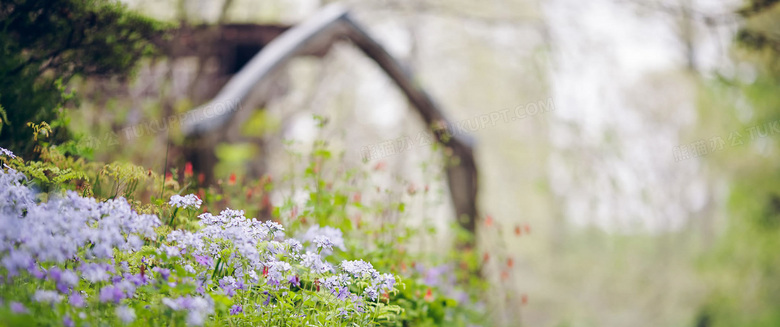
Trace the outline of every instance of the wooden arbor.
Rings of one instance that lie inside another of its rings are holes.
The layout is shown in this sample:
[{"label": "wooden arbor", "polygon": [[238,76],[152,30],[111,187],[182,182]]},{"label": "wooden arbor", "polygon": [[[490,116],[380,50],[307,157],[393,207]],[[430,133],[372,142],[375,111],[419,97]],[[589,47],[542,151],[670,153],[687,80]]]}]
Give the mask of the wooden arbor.
[{"label": "wooden arbor", "polygon": [[473,233],[476,227],[478,178],[471,140],[462,134],[453,135],[446,132],[448,127],[452,126],[444,113],[414,80],[413,76],[358,24],[351,18],[347,9],[337,4],[333,4],[325,7],[310,19],[285,31],[271,41],[235,74],[211,101],[191,111],[182,122],[182,130],[188,138],[201,137],[227,124],[237,112],[241,102],[247,97],[255,86],[267,80],[277,68],[287,63],[291,58],[302,55],[324,53],[338,40],[349,40],[380,66],[405,94],[439,143],[451,150],[456,160],[446,168],[448,185],[455,211],[461,226]]}]

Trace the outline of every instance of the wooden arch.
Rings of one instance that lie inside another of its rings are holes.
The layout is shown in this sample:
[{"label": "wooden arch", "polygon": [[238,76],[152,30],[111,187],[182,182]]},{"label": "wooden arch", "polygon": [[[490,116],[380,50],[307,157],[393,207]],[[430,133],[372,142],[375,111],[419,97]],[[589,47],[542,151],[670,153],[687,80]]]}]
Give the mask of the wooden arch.
[{"label": "wooden arch", "polygon": [[349,40],[382,68],[404,93],[434,135],[436,140],[452,152],[453,162],[446,167],[448,186],[459,224],[470,232],[475,232],[477,215],[477,201],[478,179],[472,141],[467,135],[447,133],[448,127],[452,126],[444,113],[414,79],[412,75],[357,23],[351,18],[347,9],[339,4],[333,4],[325,7],[308,20],[287,30],[271,41],[259,52],[237,73],[228,82],[211,101],[189,112],[186,119],[182,120],[182,130],[187,137],[203,136],[227,124],[236,112],[240,105],[254,87],[269,78],[272,72],[296,56],[326,52],[335,41],[342,39]]}]

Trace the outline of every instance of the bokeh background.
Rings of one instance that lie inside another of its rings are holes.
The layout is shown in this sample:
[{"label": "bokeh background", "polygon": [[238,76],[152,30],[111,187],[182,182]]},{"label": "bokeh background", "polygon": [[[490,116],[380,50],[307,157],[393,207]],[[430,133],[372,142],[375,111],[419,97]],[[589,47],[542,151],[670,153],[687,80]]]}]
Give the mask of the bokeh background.
[{"label": "bokeh background", "polygon": [[[780,7],[772,1],[678,0],[490,0],[369,0],[347,2],[353,17],[406,66],[454,122],[471,126],[480,178],[478,250],[483,255],[484,278],[490,283],[480,309],[490,314],[499,326],[780,326],[780,188],[779,153],[780,86],[776,60],[780,45]],[[406,137],[417,139],[427,128],[390,79],[355,47],[341,41],[324,54],[297,58],[276,73],[273,81],[259,86],[242,106],[242,117],[208,143],[214,150],[213,179],[222,181],[233,172],[243,176],[280,176],[298,163],[289,154],[308,151],[317,139],[327,139],[331,147],[344,152],[343,165],[366,165],[385,172],[373,177],[389,186],[436,189],[434,201],[420,201],[408,209],[409,224],[441,226],[440,242],[452,241],[445,228],[453,221],[453,211],[441,173],[440,148],[420,146],[362,163],[363,148]],[[95,158],[105,161],[125,159],[146,167],[162,166],[167,145],[183,138],[175,127],[123,137],[127,127],[143,125],[186,111],[209,100],[230,76],[217,68],[226,58],[214,49],[146,59],[131,79],[81,79],[72,88],[85,96],[71,115],[72,130],[86,131],[95,138],[119,134],[119,142],[96,148]],[[331,1],[304,0],[125,0],[130,9],[183,26],[261,25],[286,27],[306,20]],[[508,113],[508,118],[477,125],[480,118],[493,113]],[[416,244],[420,251],[441,251],[439,240]],[[174,151],[169,164],[180,167],[188,158]],[[224,46],[194,38],[193,49]],[[271,200],[279,202],[286,196],[306,198],[292,190]],[[242,56],[232,51],[234,67]],[[317,116],[329,121],[321,129]]]}]

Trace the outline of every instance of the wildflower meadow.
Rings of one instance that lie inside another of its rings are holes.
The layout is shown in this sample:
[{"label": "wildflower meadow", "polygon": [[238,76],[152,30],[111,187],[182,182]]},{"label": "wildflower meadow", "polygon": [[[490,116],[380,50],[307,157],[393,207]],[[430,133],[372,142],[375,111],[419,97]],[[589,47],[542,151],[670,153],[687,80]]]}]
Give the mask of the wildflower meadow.
[{"label": "wildflower meadow", "polygon": [[[462,303],[451,296],[456,286],[454,271],[444,264],[425,269],[425,261],[409,263],[419,269],[408,269],[403,253],[379,248],[370,251],[364,240],[350,239],[340,228],[327,225],[328,219],[283,225],[278,220],[258,220],[239,208],[225,208],[216,212],[207,211],[208,199],[223,196],[199,190],[202,195],[173,193],[178,183],[170,176],[164,180],[150,172],[133,175],[134,167],[105,165],[97,172],[88,172],[96,167],[71,160],[53,150],[42,162],[28,162],[2,148],[3,168],[0,172],[0,290],[0,326],[48,325],[79,326],[400,326],[464,322],[463,317],[480,317],[467,304],[473,299],[466,291],[458,293]],[[151,187],[162,181],[164,192],[172,194],[163,198],[153,196],[147,201],[132,198],[141,187],[146,176]],[[112,179],[111,187],[98,187],[101,179]],[[108,190],[109,196],[94,195]]]}]

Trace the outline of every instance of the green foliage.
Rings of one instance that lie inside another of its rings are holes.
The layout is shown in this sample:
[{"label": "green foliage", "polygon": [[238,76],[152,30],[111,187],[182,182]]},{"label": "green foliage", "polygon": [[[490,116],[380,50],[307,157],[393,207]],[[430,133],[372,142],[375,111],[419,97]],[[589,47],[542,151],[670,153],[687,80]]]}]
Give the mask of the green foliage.
[{"label": "green foliage", "polygon": [[32,131],[27,128],[27,123],[51,122],[52,130],[49,139],[52,144],[60,144],[71,138],[66,128],[67,121],[62,121],[64,106],[73,98],[73,94],[65,92],[65,87],[70,78],[78,74],[87,76],[127,74],[141,56],[148,54],[153,50],[150,40],[161,35],[164,25],[129,11],[120,3],[112,0],[11,0],[0,2],[0,99],[0,117],[2,117],[0,145],[28,158],[35,155]]},{"label": "green foliage", "polygon": [[111,163],[104,166],[99,175],[107,179],[113,194],[112,197],[120,196],[127,197],[132,197],[132,195],[136,190],[141,182],[146,181],[148,174],[143,168],[129,163]]},{"label": "green foliage", "polygon": [[[130,199],[149,197],[153,194],[159,194],[159,185],[164,181],[161,177],[151,171],[129,163],[116,162],[108,164],[89,161],[82,157],[75,157],[67,154],[69,146],[73,144],[69,142],[64,146],[50,146],[41,148],[40,160],[32,160],[26,161],[19,157],[12,159],[0,156],[0,160],[10,167],[25,174],[44,194],[65,190],[73,190],[84,196],[91,196],[101,200],[113,198],[120,196]],[[164,196],[169,196],[180,190],[170,187],[164,190]],[[140,206],[136,208],[145,212],[149,209]],[[168,186],[179,186],[174,183]]]},{"label": "green foliage", "polygon": [[[780,164],[780,156],[776,153],[777,145],[770,146],[774,151],[758,154],[748,141],[744,146],[731,148],[728,152],[711,158],[711,164],[728,173],[731,183],[728,206],[728,218],[724,231],[717,239],[713,248],[704,254],[700,263],[701,275],[709,287],[709,293],[696,319],[698,323],[706,322],[708,326],[780,326],[780,308],[776,307],[780,300],[780,258],[775,250],[780,246],[780,173],[777,169]],[[771,140],[777,136],[770,126],[780,119],[780,99],[777,95],[777,77],[764,70],[755,80],[745,84],[735,81],[729,81],[726,87],[738,90],[739,96],[746,101],[752,112],[752,120],[740,124],[737,117],[718,117],[728,123],[728,130],[746,131],[753,128],[755,135],[743,134],[744,139],[752,141]],[[717,83],[712,89],[719,90],[725,86]],[[729,101],[728,97],[722,96],[721,102]]]}]

